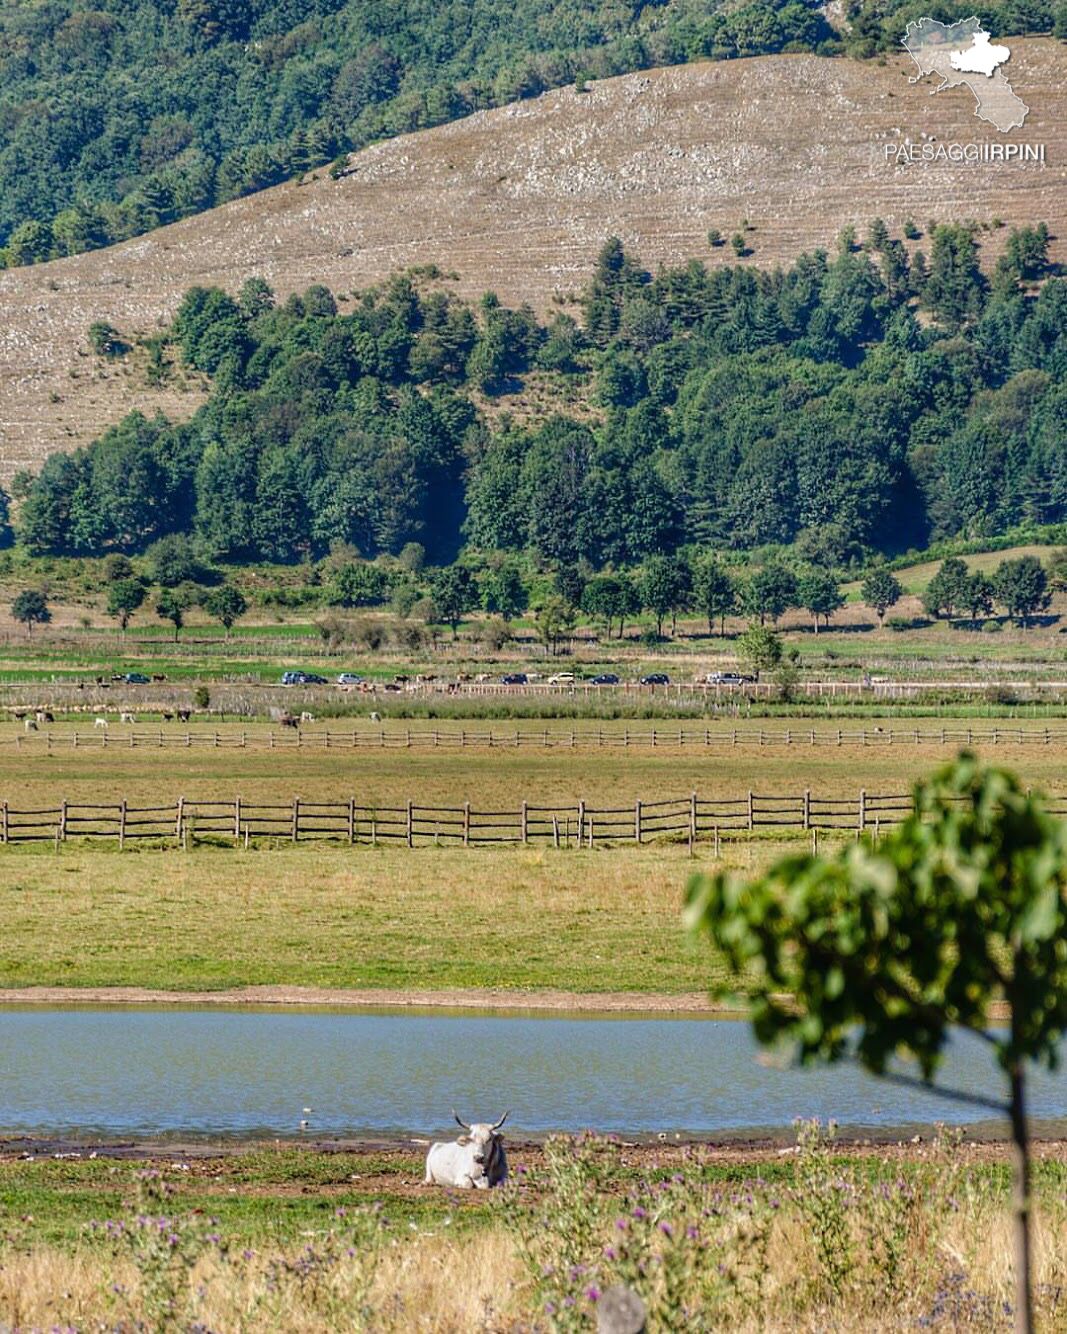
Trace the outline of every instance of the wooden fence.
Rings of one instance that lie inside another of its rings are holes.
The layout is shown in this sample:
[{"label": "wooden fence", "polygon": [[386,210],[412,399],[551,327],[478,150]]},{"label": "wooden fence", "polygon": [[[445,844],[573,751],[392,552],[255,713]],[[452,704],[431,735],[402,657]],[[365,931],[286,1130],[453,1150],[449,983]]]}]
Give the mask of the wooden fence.
[{"label": "wooden fence", "polygon": [[13,745],[17,750],[56,752],[68,749],[171,748],[329,749],[492,748],[620,748],[661,747],[704,748],[746,746],[897,746],[1050,745],[1067,743],[1067,727],[860,727],[831,729],[810,727],[741,728],[665,726],[634,728],[447,729],[390,725],[339,730],[310,726],[276,729],[183,729],[165,726],[155,729],[117,723],[107,729],[53,730],[43,723],[37,731],[16,731],[0,736],[0,745]]},{"label": "wooden fence", "polygon": [[[641,844],[658,839],[693,842],[755,832],[819,831],[872,832],[898,823],[913,811],[911,794],[877,794],[861,790],[856,796],[823,797],[807,791],[796,794],[747,793],[737,798],[711,799],[698,796],[635,802],[632,806],[604,808],[581,801],[569,807],[522,804],[516,809],[474,810],[469,803],[456,807],[421,806],[411,801],[402,806],[369,806],[355,800],[310,801],[297,797],[286,803],[193,800],[181,797],[169,806],[63,802],[57,807],[31,809],[0,802],[0,843],[77,839],[116,839],[120,848],[130,839],[174,840],[181,845],[199,839],[244,841],[266,838],[299,841],[330,839],[352,844],[459,845],[549,843],[557,847],[592,846],[598,841]],[[1067,815],[1067,798],[1053,798],[1047,804],[1052,814]]]}]

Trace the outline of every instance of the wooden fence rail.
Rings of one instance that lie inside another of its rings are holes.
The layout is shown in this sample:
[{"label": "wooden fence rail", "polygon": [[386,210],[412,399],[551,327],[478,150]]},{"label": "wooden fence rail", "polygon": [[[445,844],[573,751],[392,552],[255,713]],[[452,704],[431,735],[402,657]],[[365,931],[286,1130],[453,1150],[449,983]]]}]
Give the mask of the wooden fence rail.
[{"label": "wooden fence rail", "polygon": [[[877,832],[902,821],[912,810],[911,794],[877,794],[862,790],[854,796],[748,793],[736,798],[705,798],[693,793],[686,797],[649,801],[637,800],[632,806],[604,808],[580,801],[569,807],[534,806],[526,802],[513,809],[473,810],[468,802],[459,807],[421,806],[411,800],[402,806],[367,805],[352,797],[334,801],[309,801],[295,796],[290,803],[252,803],[239,796],[227,801],[180,798],[170,805],[135,806],[125,800],[109,804],[62,801],[56,808],[22,808],[4,799],[0,805],[0,844],[77,839],[115,839],[121,849],[129,839],[247,841],[264,838],[298,841],[333,839],[351,844],[456,845],[549,842],[558,847],[593,846],[596,841],[640,844],[662,838],[678,841],[715,840],[732,833],[806,831]],[[1051,813],[1067,817],[1067,797],[1053,797],[1046,804]]]},{"label": "wooden fence rail", "polygon": [[27,751],[53,753],[68,749],[163,748],[244,748],[278,750],[306,749],[515,748],[640,748],[644,747],[729,748],[740,746],[852,746],[875,747],[898,746],[1050,745],[1067,744],[1067,727],[855,727],[851,728],[779,727],[697,727],[669,726],[642,728],[542,728],[526,730],[450,729],[375,725],[347,730],[316,728],[186,730],[165,725],[151,731],[117,722],[105,729],[77,730],[52,729],[43,723],[37,731],[15,731],[0,735],[0,744]]}]

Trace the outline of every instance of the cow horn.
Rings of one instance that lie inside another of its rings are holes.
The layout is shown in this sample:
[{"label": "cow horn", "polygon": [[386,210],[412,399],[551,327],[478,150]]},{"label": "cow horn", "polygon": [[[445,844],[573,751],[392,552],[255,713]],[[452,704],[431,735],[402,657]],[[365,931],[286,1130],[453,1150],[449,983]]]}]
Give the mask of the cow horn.
[{"label": "cow horn", "polygon": [[454,1119],[459,1126],[465,1130],[469,1131],[470,1127],[467,1123],[463,1122],[458,1116],[454,1109],[452,1109],[452,1114]]},{"label": "cow horn", "polygon": [[493,1124],[491,1128],[495,1131],[503,1125],[510,1113],[510,1109],[503,1114],[503,1115],[497,1122]]}]

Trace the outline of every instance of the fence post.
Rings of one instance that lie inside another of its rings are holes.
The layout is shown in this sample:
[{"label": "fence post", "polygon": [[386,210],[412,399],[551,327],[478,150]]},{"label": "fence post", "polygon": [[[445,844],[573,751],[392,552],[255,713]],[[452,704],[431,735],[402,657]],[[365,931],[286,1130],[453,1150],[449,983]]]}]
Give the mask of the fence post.
[{"label": "fence post", "polygon": [[866,825],[866,790],[861,788],[859,796],[859,828],[860,832],[864,832]]},{"label": "fence post", "polygon": [[6,844],[9,840],[9,818],[8,803],[6,799],[2,802],[2,825],[0,825],[0,841]]},{"label": "fence post", "polygon": [[553,813],[552,818],[554,846],[557,850],[560,846],[559,822],[557,814]]},{"label": "fence post", "polygon": [[354,796],[349,798],[348,809],[348,837],[350,845],[355,842],[355,805]]},{"label": "fence post", "polygon": [[59,829],[59,838],[65,842],[67,830],[67,800],[63,799],[61,803]]},{"label": "fence post", "polygon": [[528,843],[528,818],[527,801],[524,799],[522,803],[521,812],[521,840],[524,845]]},{"label": "fence post", "polygon": [[750,832],[754,827],[754,807],[753,792],[749,789],[747,801],[747,827]]},{"label": "fence post", "polygon": [[298,839],[299,833],[299,809],[300,803],[298,797],[294,796],[293,800],[292,809],[291,841],[295,843]]},{"label": "fence post", "polygon": [[175,831],[175,837],[180,842],[183,837],[184,809],[184,797],[180,796],[177,800]]},{"label": "fence post", "polygon": [[715,860],[718,861],[719,855],[719,826],[715,825]]},{"label": "fence post", "polygon": [[635,803],[635,823],[634,834],[635,840],[639,845],[642,841],[642,802],[638,798]]},{"label": "fence post", "polygon": [[806,829],[810,827],[810,801],[811,795],[810,790],[805,790],[803,797],[803,823],[802,827]]},{"label": "fence post", "polygon": [[585,819],[585,801],[583,799],[579,801],[578,808],[577,843],[578,849],[582,846]]},{"label": "fence post", "polygon": [[464,847],[469,847],[470,837],[470,801],[464,802],[463,815],[463,823],[462,827],[463,835],[463,843]]},{"label": "fence post", "polygon": [[239,841],[241,832],[241,796],[236,794],[234,802],[234,839]]},{"label": "fence post", "polygon": [[126,825],[126,812],[127,806],[126,799],[122,798],[120,805],[120,809],[118,839],[118,845],[120,852],[124,844]]},{"label": "fence post", "polygon": [[410,849],[413,845],[413,803],[409,798],[406,808],[406,844]]},{"label": "fence post", "polygon": [[689,851],[691,857],[694,853],[694,848],[697,832],[697,795],[695,791],[691,795],[690,808]]}]

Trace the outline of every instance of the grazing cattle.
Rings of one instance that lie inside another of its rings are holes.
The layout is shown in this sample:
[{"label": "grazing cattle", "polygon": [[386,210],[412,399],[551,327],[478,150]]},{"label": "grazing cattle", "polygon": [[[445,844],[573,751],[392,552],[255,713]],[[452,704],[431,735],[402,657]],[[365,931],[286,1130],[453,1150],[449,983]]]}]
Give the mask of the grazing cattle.
[{"label": "grazing cattle", "polygon": [[508,1117],[508,1111],[495,1123],[477,1123],[470,1125],[463,1123],[453,1109],[453,1118],[466,1133],[454,1142],[432,1144],[427,1154],[425,1184],[436,1184],[466,1189],[486,1189],[502,1184],[507,1180],[508,1172],[502,1136],[498,1132]]},{"label": "grazing cattle", "polygon": [[54,716],[52,712],[42,709],[35,710],[35,718],[37,723],[50,723],[54,722]]},{"label": "grazing cattle", "polygon": [[38,728],[36,721],[29,718],[24,718],[24,728],[27,732],[31,730],[36,731]]},{"label": "grazing cattle", "polygon": [[161,711],[161,721],[173,721],[175,716],[173,712]]},{"label": "grazing cattle", "polygon": [[176,710],[176,717],[179,722],[187,722],[190,720],[191,710],[186,708]]},{"label": "grazing cattle", "polygon": [[381,715],[376,711],[372,711],[369,715],[369,720],[374,723],[381,723]]},{"label": "grazing cattle", "polygon": [[94,723],[94,727],[100,729],[107,729],[109,725],[107,719],[101,716],[96,716]]},{"label": "grazing cattle", "polygon": [[137,720],[136,717],[132,712],[120,711],[120,723],[136,724]]},{"label": "grazing cattle", "polygon": [[300,716],[300,723],[315,723],[315,717],[311,712],[303,711]]},{"label": "grazing cattle", "polygon": [[154,682],[164,682],[167,678],[165,674],[161,673],[153,673],[150,679]]},{"label": "grazing cattle", "polygon": [[299,729],[299,720],[295,715],[288,713],[282,713],[278,720],[281,726]]}]

